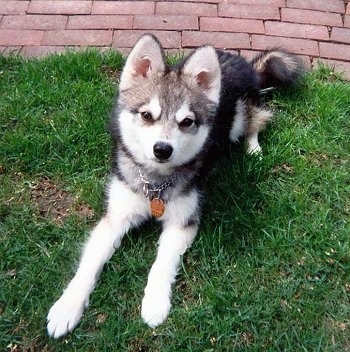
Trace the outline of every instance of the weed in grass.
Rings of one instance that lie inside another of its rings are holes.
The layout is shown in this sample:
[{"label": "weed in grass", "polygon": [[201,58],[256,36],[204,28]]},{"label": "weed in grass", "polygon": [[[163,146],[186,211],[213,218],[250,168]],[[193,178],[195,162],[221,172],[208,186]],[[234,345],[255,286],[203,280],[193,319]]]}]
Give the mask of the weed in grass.
[{"label": "weed in grass", "polygon": [[349,208],[350,190],[348,133],[350,126],[349,85],[325,67],[307,75],[296,89],[274,93],[270,101],[276,117],[262,136],[263,160],[243,154],[240,146],[231,146],[226,158],[221,161],[210,179],[198,239],[183,259],[183,266],[173,294],[174,308],[167,323],[153,331],[143,324],[139,315],[140,303],[149,268],[154,259],[159,228],[154,221],[127,236],[121,248],[107,265],[80,325],[72,334],[58,341],[47,338],[45,328],[47,311],[73,274],[84,238],[102,211],[102,194],[109,167],[110,145],[105,126],[113,99],[123,58],[114,52],[103,53],[89,52],[50,56],[43,60],[28,60],[17,57],[0,57],[0,200],[0,346],[3,351],[201,351],[344,351],[350,350],[350,273]]}]

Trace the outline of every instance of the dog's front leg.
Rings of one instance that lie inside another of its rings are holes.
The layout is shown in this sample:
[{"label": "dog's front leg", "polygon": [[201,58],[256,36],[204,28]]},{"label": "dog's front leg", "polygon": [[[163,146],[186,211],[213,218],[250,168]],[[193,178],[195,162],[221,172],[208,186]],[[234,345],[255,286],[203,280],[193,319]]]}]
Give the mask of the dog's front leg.
[{"label": "dog's front leg", "polygon": [[158,250],[156,259],[150,271],[144,297],[142,303],[141,315],[144,321],[151,327],[155,327],[161,324],[167,317],[169,313],[171,305],[171,286],[175,281],[181,257],[189,246],[191,245],[197,233],[199,220],[198,203],[198,195],[196,191],[192,191],[189,195],[177,199],[169,203],[165,215],[164,213],[163,231],[160,237]]},{"label": "dog's front leg", "polygon": [[110,258],[119,246],[124,235],[131,226],[135,225],[146,217],[148,213],[147,205],[140,196],[134,193],[121,182],[113,178],[109,188],[108,206],[106,215],[105,215],[91,233],[89,239],[85,245],[79,266],[75,275],[59,299],[51,308],[47,318],[48,322],[47,329],[50,336],[57,338],[66,334],[71,331],[78,323],[83,313],[89,302],[89,297],[95,285],[103,266]]}]

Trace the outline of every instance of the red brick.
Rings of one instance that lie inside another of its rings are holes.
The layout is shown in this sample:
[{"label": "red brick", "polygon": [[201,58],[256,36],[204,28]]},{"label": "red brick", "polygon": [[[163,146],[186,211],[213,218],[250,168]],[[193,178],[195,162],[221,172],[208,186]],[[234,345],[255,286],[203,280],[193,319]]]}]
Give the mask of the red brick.
[{"label": "red brick", "polygon": [[29,4],[29,1],[13,1],[3,0],[1,1],[0,2],[0,14],[9,15],[21,14],[25,14]]},{"label": "red brick", "polygon": [[176,2],[156,2],[156,9],[155,13],[161,15],[186,15],[207,16],[217,16],[217,5],[213,4],[194,3]]},{"label": "red brick", "polygon": [[272,19],[280,19],[279,11],[278,7],[257,6],[249,5],[240,5],[220,3],[219,6],[219,16],[224,17],[242,18],[249,19],[261,19],[265,20]]},{"label": "red brick", "polygon": [[67,29],[125,29],[132,28],[133,22],[133,16],[125,15],[82,15],[80,16],[70,16],[68,22]]},{"label": "red brick", "polygon": [[123,55],[124,57],[128,56],[132,48],[128,47],[122,48],[124,47],[113,47],[113,49],[117,51]]},{"label": "red brick", "polygon": [[250,61],[260,53],[262,51],[250,50],[241,50],[240,52],[240,56],[244,57],[246,60]]},{"label": "red brick", "polygon": [[153,30],[151,29],[160,30],[177,30],[194,29],[198,29],[198,18],[195,16],[184,16],[180,15],[176,16],[166,15],[160,15],[150,16],[136,15],[134,18],[134,24],[133,29],[146,29]]},{"label": "red brick", "polygon": [[28,9],[28,13],[35,14],[91,14],[92,1],[68,0],[63,1],[61,0],[49,0],[45,1],[39,0],[37,1],[31,1]]},{"label": "red brick", "polygon": [[28,30],[17,30],[5,29],[0,31],[0,45],[10,46],[23,45],[40,45],[43,37],[44,31]]},{"label": "red brick", "polygon": [[129,14],[134,15],[138,14],[143,15],[148,15],[146,14],[153,15],[154,13],[154,1],[94,1],[92,8],[92,14],[122,14],[126,15]]},{"label": "red brick", "polygon": [[[345,15],[344,20],[344,27],[349,28],[350,28],[350,15]],[[349,5],[348,6],[349,8]]]},{"label": "red brick", "polygon": [[[204,2],[213,4],[217,4],[223,1],[221,0],[191,0],[191,2]],[[175,1],[182,2],[189,2],[189,0],[177,0]],[[166,1],[168,0],[164,0]]]},{"label": "red brick", "polygon": [[314,10],[336,12],[340,13],[344,13],[345,8],[344,7],[344,1],[342,0],[320,1],[322,0],[286,0],[287,2],[287,7],[303,9]]},{"label": "red brick", "polygon": [[249,35],[245,33],[232,33],[210,32],[198,32],[184,31],[182,34],[182,48],[191,47],[197,47],[206,44],[210,44],[218,48],[239,49],[249,49],[250,47]]},{"label": "red brick", "polygon": [[[75,46],[67,48],[66,46],[24,46],[21,51],[21,55],[29,57],[42,57],[47,55],[54,54],[65,53],[67,50],[77,52],[86,50],[86,47],[82,46]],[[111,50],[111,46],[101,47],[97,47],[93,46],[91,47],[95,48],[101,52],[105,52]]]},{"label": "red brick", "polygon": [[263,50],[274,47],[280,47],[288,50],[294,53],[304,55],[318,56],[318,46],[316,41],[306,40],[302,39],[290,38],[287,39],[282,37],[277,37],[258,35],[252,35],[252,49],[257,50]]},{"label": "red brick", "polygon": [[300,23],[321,25],[336,26],[342,26],[342,19],[340,14],[324,12],[308,10],[297,9],[287,8],[281,8],[281,17],[282,21]]},{"label": "red brick", "polygon": [[230,3],[246,5],[250,5],[253,3],[255,4],[253,5],[264,6],[271,6],[284,7],[285,5],[285,0],[253,0],[255,1],[249,0],[225,0],[225,2]]},{"label": "red brick", "polygon": [[200,20],[200,30],[205,31],[209,31],[216,32],[214,31],[223,32],[238,32],[259,33],[264,33],[264,25],[262,20],[237,19],[228,18],[208,17],[201,17]]},{"label": "red brick", "polygon": [[[149,33],[149,31],[129,30],[114,30],[113,42],[112,46],[116,48],[130,48],[134,46],[136,42],[142,34]],[[174,31],[152,31],[153,34],[157,36],[164,48],[179,48],[181,45],[181,33]]]},{"label": "red brick", "polygon": [[349,60],[350,56],[350,46],[348,45],[343,44],[339,44],[320,42],[319,44],[320,56],[321,58],[332,59],[345,60],[345,61]]},{"label": "red brick", "polygon": [[41,57],[56,53],[62,53],[67,49],[63,46],[24,46],[21,51],[21,55],[28,57]]},{"label": "red brick", "polygon": [[67,16],[57,15],[10,15],[4,17],[0,25],[0,28],[13,29],[37,29],[42,30],[65,29],[68,18]]},{"label": "red brick", "polygon": [[313,60],[317,62],[315,62],[314,67],[316,68],[319,63],[321,63],[329,66],[335,69],[335,71],[336,71],[344,75],[345,78],[350,81],[350,62],[345,62],[333,60],[329,60],[321,59],[318,58],[317,60]]},{"label": "red brick", "polygon": [[279,36],[283,35],[285,37],[303,38],[308,39],[329,40],[328,30],[326,26],[321,26],[302,24],[290,23],[284,22],[266,21],[265,24],[265,30],[267,35]]},{"label": "red brick", "polygon": [[[346,28],[342,28],[334,27],[333,26],[331,36],[331,40],[337,42],[349,43],[350,45],[350,29]],[[350,62],[350,55],[348,59]]]},{"label": "red brick", "polygon": [[192,53],[194,49],[186,48],[188,49],[183,49],[179,48],[181,49],[170,49],[166,50],[166,54],[171,55],[178,55],[188,56]]},{"label": "red brick", "polygon": [[52,46],[53,45],[69,45],[73,46],[78,45],[86,45],[103,46],[110,45],[112,41],[112,31],[104,30],[55,30],[53,31],[46,31],[43,38],[42,45]]}]

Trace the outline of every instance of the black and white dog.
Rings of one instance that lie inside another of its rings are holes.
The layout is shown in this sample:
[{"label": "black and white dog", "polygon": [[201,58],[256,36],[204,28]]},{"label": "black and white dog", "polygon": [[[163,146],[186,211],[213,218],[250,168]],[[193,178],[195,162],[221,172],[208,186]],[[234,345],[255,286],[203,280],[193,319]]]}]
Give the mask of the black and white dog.
[{"label": "black and white dog", "polygon": [[105,214],[92,232],[84,248],[81,260],[76,274],[59,299],[52,307],[48,315],[48,334],[57,338],[71,331],[79,322],[103,266],[110,258],[128,230],[139,225],[152,216],[158,218],[163,227],[156,259],[150,271],[141,309],[142,318],[150,327],[156,327],[167,318],[171,305],[171,287],[175,280],[181,256],[191,244],[196,236],[200,219],[203,184],[214,161],[219,157],[228,141],[237,141],[241,137],[245,137],[248,153],[259,153],[258,133],[272,117],[271,112],[258,103],[261,90],[292,83],[298,78],[301,68],[300,61],[294,56],[284,51],[274,50],[263,52],[249,63],[241,57],[217,50],[211,46],[200,47],[175,67],[168,67],[165,61],[164,52],[158,40],[151,35],[144,35],[137,42],[128,57],[121,76],[118,95],[110,123],[110,129],[114,144],[114,150],[111,176],[107,189],[107,206]]}]

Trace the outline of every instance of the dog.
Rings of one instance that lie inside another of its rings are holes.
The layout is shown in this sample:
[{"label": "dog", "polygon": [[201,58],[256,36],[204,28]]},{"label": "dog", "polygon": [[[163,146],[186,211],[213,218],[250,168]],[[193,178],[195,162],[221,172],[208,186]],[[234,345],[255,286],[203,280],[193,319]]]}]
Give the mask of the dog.
[{"label": "dog", "polygon": [[302,65],[297,57],[283,50],[269,50],[262,53],[249,62],[239,56],[216,49],[209,45],[200,47],[172,68],[166,64],[164,50],[156,37],[147,33],[138,40],[128,56],[120,78],[119,90],[109,123],[109,128],[113,142],[112,170],[106,193],[106,211],[86,242],[76,274],[60,297],[51,308],[47,317],[47,329],[50,336],[57,338],[71,332],[81,318],[102,268],[120,245],[123,237],[127,232],[153,216],[161,222],[162,228],[156,259],[150,270],[142,302],[141,317],[153,329],[165,321],[171,309],[171,287],[175,281],[181,257],[194,241],[199,226],[204,185],[210,171],[230,140],[236,142],[244,137],[248,153],[262,153],[258,140],[258,134],[272,117],[271,112],[260,103],[260,94],[279,86],[293,84],[300,75]]}]

